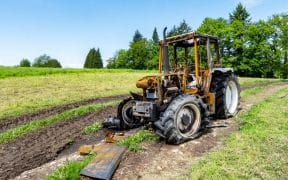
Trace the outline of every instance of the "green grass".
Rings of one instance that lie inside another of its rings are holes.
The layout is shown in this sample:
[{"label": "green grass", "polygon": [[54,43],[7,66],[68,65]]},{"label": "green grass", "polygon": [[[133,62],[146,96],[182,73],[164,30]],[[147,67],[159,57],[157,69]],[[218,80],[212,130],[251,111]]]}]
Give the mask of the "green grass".
[{"label": "green grass", "polygon": [[[127,94],[131,91],[141,92],[141,90],[136,88],[135,81],[146,75],[156,74],[156,71],[145,71],[121,69],[113,70],[115,69],[72,69],[38,68],[6,67],[0,67],[0,115],[0,119],[3,118],[11,117],[33,112],[53,106],[92,98]],[[262,82],[278,82],[281,80],[273,79],[249,78],[240,78],[240,84],[250,84]]]},{"label": "green grass", "polygon": [[[0,66],[0,79],[4,78],[15,77],[35,76],[42,76],[54,74],[68,74],[93,73],[123,73],[142,72],[144,72],[139,70],[125,69],[85,69],[65,68],[47,68],[27,67],[10,67]],[[150,72],[152,71],[148,71],[146,72]]]},{"label": "green grass", "polygon": [[90,125],[85,127],[81,132],[82,134],[86,135],[94,133],[98,131],[102,128],[101,124],[98,122],[96,122]]},{"label": "green grass", "polygon": [[239,83],[242,85],[248,85],[259,84],[274,83],[285,81],[285,80],[278,79],[266,78],[252,78],[244,77],[240,77],[239,79]]},{"label": "green grass", "polygon": [[148,74],[154,74],[150,71],[115,70],[93,70],[93,73],[89,73],[83,72],[84,73],[61,74],[42,76],[15,77],[11,78],[0,79],[0,118],[20,115],[24,113],[32,112],[49,107],[72,102],[91,98],[127,94],[131,91],[141,91],[135,87],[135,81]]},{"label": "green grass", "polygon": [[45,178],[45,179],[50,180],[70,180],[80,179],[80,172],[89,162],[93,160],[93,158],[97,155],[93,154],[91,154],[81,159],[83,160],[75,161],[69,161],[63,166],[59,168],[50,175]]},{"label": "green grass", "polygon": [[106,103],[100,104],[95,104],[83,106],[70,110],[66,111],[62,113],[51,116],[48,117],[43,119],[32,121],[28,123],[24,124],[8,130],[0,134],[0,144],[3,144],[8,142],[19,137],[36,130],[46,126],[60,121],[67,120],[80,116],[82,116],[94,111],[106,108],[106,107],[115,105],[120,101],[111,101]]},{"label": "green grass", "polygon": [[288,88],[281,90],[274,95],[272,95],[261,103],[251,108],[247,113],[240,115],[241,123],[240,130],[227,139],[224,146],[208,155],[202,160],[193,166],[190,173],[190,178],[193,179],[284,179],[288,177],[288,117],[288,96],[284,97],[283,96],[288,94]]},{"label": "green grass", "polygon": [[251,89],[246,89],[242,91],[241,92],[241,97],[246,97],[257,94],[258,93],[264,90],[266,88],[262,86],[257,86],[259,87],[249,88]]},{"label": "green grass", "polygon": [[141,148],[140,143],[144,141],[151,140],[157,140],[158,138],[155,134],[149,131],[145,130],[140,130],[135,134],[130,136],[125,139],[122,140],[116,143],[119,145],[125,146],[131,151],[137,152],[137,151],[141,150]]}]

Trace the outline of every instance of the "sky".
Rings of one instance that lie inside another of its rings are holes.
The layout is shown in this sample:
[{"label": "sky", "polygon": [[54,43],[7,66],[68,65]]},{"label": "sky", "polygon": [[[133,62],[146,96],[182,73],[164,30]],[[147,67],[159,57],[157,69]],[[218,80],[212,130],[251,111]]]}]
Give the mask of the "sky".
[{"label": "sky", "polygon": [[177,0],[79,0],[0,0],[0,65],[10,66],[17,65],[23,58],[27,58],[32,61],[41,55],[46,54],[59,60],[63,67],[79,68],[83,67],[86,56],[90,48],[99,48],[105,65],[107,60],[113,56],[118,49],[127,49],[137,28],[143,36],[147,38],[151,38],[154,27],[156,27],[161,40],[162,37],[162,30],[166,27],[171,28],[184,20],[195,30],[198,28],[205,17],[217,18],[222,17],[227,19],[240,1],[246,8],[252,17],[252,21],[256,21],[260,19],[266,20],[274,14],[283,12],[288,13],[288,0]]}]

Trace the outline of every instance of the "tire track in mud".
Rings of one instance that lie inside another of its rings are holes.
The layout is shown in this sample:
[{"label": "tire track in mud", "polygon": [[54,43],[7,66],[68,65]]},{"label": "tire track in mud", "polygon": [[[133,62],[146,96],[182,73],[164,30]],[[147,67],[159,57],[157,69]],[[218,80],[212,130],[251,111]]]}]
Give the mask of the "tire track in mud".
[{"label": "tire track in mud", "polygon": [[[100,122],[106,117],[116,114],[116,105],[90,114],[85,116],[79,117],[73,119],[67,120],[42,128],[35,132],[30,133],[0,146],[0,179],[7,179],[15,177],[21,173],[27,170],[35,168],[47,162],[52,160],[64,149],[74,142],[77,138],[81,137],[81,132],[82,128],[96,121]],[[103,139],[105,134],[105,130],[100,130],[95,137],[96,138]]]},{"label": "tire track in mud", "polygon": [[123,98],[128,96],[127,93],[126,95],[122,95],[106,97],[96,98],[89,99],[75,102],[52,107],[34,112],[15,117],[5,118],[0,119],[0,134],[8,129],[13,128],[31,121],[38,119],[46,118],[47,117],[56,114],[75,108],[85,105],[96,103],[104,103],[112,100],[123,99]]}]

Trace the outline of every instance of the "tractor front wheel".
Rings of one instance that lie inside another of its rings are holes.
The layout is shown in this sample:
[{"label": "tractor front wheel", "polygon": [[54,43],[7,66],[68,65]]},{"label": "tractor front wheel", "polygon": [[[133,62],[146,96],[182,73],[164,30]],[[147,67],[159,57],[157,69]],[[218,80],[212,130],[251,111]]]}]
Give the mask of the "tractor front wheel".
[{"label": "tractor front wheel", "polygon": [[160,120],[161,128],[162,132],[161,133],[165,138],[167,143],[172,144],[179,144],[196,137],[199,135],[199,130],[201,127],[203,120],[207,118],[207,112],[206,107],[201,100],[194,96],[183,94],[185,95],[180,95],[174,99],[165,111],[162,116]]}]

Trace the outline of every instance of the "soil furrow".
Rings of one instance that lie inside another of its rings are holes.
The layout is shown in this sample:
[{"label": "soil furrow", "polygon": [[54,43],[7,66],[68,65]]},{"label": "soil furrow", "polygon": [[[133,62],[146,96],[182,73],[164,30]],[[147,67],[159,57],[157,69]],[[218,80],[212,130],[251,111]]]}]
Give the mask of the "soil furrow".
[{"label": "soil furrow", "polygon": [[[116,107],[109,107],[107,108],[90,114],[83,117],[79,117],[54,124],[41,129],[37,131],[16,139],[6,144],[0,145],[0,179],[6,179],[15,177],[21,173],[25,171],[30,169],[35,168],[45,163],[54,159],[59,153],[61,151],[72,143],[81,136],[81,132],[82,128],[96,121],[102,121],[106,117],[110,115],[115,115]],[[101,130],[95,138],[99,138],[100,139],[104,138],[105,130]]]},{"label": "soil furrow", "polygon": [[[164,142],[148,142],[144,143],[144,150],[137,153],[126,152],[124,158],[114,176],[114,179],[137,179],[142,177],[144,179],[153,179],[161,177],[160,179],[172,179],[184,174],[191,166],[196,161],[207,152],[221,144],[228,135],[237,130],[239,124],[233,119],[225,120],[213,121],[213,125],[223,127],[219,128],[211,128],[199,138],[177,146],[166,145]],[[116,107],[111,107],[104,110],[90,114],[84,117],[79,117],[68,121],[64,121],[44,128],[24,136],[1,146],[0,147],[0,177],[4,179],[15,177],[22,172],[39,166],[54,159],[64,148],[66,152],[68,146],[76,140],[83,138],[80,133],[81,129],[92,122],[99,121],[110,115],[115,115]],[[282,88],[287,87],[287,84],[272,84],[257,94],[241,100],[242,111],[246,111],[253,105],[259,102],[271,94]],[[106,131],[102,130],[96,135],[95,139],[99,138],[99,140],[104,137]]]},{"label": "soil furrow", "polygon": [[34,120],[44,118],[52,115],[55,114],[61,113],[68,110],[79,107],[80,106],[86,105],[94,103],[104,103],[109,101],[114,100],[122,99],[129,95],[121,95],[117,96],[105,97],[98,98],[94,98],[76,102],[71,103],[52,107],[35,112],[22,115],[17,117],[7,118],[0,119],[0,134],[8,129],[9,129]]}]

